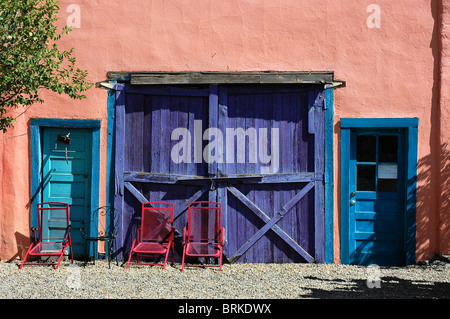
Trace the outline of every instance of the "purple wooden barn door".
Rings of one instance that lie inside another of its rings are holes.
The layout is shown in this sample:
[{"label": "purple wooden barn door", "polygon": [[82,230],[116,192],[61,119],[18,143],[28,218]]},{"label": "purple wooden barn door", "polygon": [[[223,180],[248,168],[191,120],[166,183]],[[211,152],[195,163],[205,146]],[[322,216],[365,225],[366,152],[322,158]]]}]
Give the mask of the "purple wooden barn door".
[{"label": "purple wooden barn door", "polygon": [[323,262],[324,247],[323,236],[324,193],[323,184],[323,116],[321,91],[314,87],[302,86],[231,86],[221,90],[219,103],[220,113],[227,119],[221,122],[227,132],[226,147],[226,165],[219,165],[219,175],[229,177],[224,181],[227,192],[221,192],[226,203],[227,239],[225,251],[230,261],[247,262]]},{"label": "purple wooden barn door", "polygon": [[115,208],[122,212],[122,222],[119,233],[117,246],[122,248],[123,254],[128,255],[135,233],[136,226],[140,224],[141,210],[141,203],[149,201],[167,201],[175,204],[174,223],[178,245],[180,234],[187,221],[186,211],[188,202],[198,200],[207,200],[209,188],[203,183],[183,183],[180,179],[188,179],[192,176],[205,176],[208,168],[206,163],[195,158],[195,151],[203,147],[207,141],[197,140],[198,144],[194,145],[197,136],[195,131],[203,123],[208,123],[208,107],[209,91],[208,87],[191,89],[168,87],[160,87],[156,88],[148,87],[125,87],[117,93],[116,110],[116,148],[115,152],[116,168],[116,179]]},{"label": "purple wooden barn door", "polygon": [[290,86],[235,85],[194,87],[130,86],[117,86],[116,102],[115,163],[115,208],[122,212],[122,222],[117,242],[123,253],[128,254],[140,216],[140,203],[147,201],[168,201],[175,204],[175,230],[179,234],[186,223],[187,202],[199,200],[220,201],[223,209],[222,224],[226,229],[225,256],[232,262],[324,262],[324,204],[323,174],[324,170],[323,101],[322,90],[315,86],[298,85]]}]

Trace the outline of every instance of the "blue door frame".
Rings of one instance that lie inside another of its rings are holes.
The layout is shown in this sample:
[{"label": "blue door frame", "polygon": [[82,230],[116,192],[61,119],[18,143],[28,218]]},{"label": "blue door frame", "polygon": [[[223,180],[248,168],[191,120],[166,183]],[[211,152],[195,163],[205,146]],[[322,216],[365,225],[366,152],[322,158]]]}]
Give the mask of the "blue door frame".
[{"label": "blue door frame", "polygon": [[348,264],[354,259],[350,256],[352,252],[349,246],[352,231],[349,223],[350,219],[351,210],[349,194],[352,190],[350,189],[352,172],[351,171],[352,132],[369,129],[373,131],[388,129],[400,129],[404,131],[406,142],[405,163],[405,195],[402,199],[405,213],[404,226],[404,264],[415,264],[416,220],[416,193],[417,171],[417,154],[418,122],[418,118],[373,118],[363,119],[359,118],[357,119],[341,119],[341,140],[340,144],[341,158],[341,215],[340,219],[341,223],[341,263]]},{"label": "blue door frame", "polygon": [[[100,161],[100,120],[55,119],[31,119],[30,124],[30,215],[30,223],[31,227],[37,227],[37,205],[42,199],[42,128],[86,128],[92,130],[92,155],[90,199],[90,206],[91,210],[98,207],[99,197],[99,183]],[[96,256],[96,251],[89,247],[88,257]],[[98,228],[90,226],[90,231]],[[94,234],[89,235],[94,237]],[[95,221],[91,221],[93,224]]]}]

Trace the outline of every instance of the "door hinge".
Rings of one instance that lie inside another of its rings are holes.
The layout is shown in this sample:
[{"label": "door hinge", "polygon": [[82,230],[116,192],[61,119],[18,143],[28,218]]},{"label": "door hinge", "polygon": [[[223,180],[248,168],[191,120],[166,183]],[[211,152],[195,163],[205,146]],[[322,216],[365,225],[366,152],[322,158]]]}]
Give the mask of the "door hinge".
[{"label": "door hinge", "polygon": [[314,105],[312,106],[319,107],[325,108],[325,104],[324,102],[325,100],[324,93],[322,92],[318,94],[314,102]]},{"label": "door hinge", "polygon": [[320,175],[316,175],[313,180],[314,181],[321,181],[325,184],[328,183],[328,178],[327,174],[323,173],[325,174]]}]

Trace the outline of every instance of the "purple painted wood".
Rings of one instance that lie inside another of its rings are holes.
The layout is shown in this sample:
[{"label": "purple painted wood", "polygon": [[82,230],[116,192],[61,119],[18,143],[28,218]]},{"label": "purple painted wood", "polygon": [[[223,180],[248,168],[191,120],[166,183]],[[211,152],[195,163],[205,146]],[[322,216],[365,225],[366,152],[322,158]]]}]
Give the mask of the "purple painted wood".
[{"label": "purple painted wood", "polygon": [[[115,126],[115,171],[114,178],[115,182],[114,189],[114,207],[116,207],[120,210],[123,206],[124,186],[123,176],[124,166],[124,150],[123,146],[125,142],[125,93],[117,89],[116,94],[116,103]],[[118,226],[119,230],[116,240],[116,247],[123,247],[124,240],[123,231],[124,224],[123,221],[123,214],[121,214],[121,220]],[[124,250],[119,249],[117,252],[119,259]]]},{"label": "purple painted wood", "polygon": [[[235,86],[228,95],[228,120],[227,127],[237,127],[278,128],[280,133],[280,153],[279,174],[271,177],[272,181],[280,182],[275,184],[267,180],[259,185],[252,184],[252,180],[247,181],[245,185],[239,184],[233,185],[235,189],[258,207],[270,218],[276,217],[276,213],[291,199],[303,189],[305,183],[282,183],[283,174],[292,173],[288,176],[304,176],[303,181],[315,181],[314,162],[314,148],[315,142],[314,135],[308,134],[308,109],[309,103],[308,90],[284,90],[280,92],[273,88],[266,88],[263,95],[258,87],[254,92],[247,86],[241,92]],[[246,206],[234,194],[228,194],[229,207],[229,219],[228,226],[234,233],[229,232],[228,245],[229,254],[238,252],[236,256],[245,251],[236,261],[243,262],[273,262],[312,261],[315,254],[314,219],[314,188],[302,198],[280,219],[276,219],[279,229],[265,232],[260,236],[250,237],[263,228],[267,229],[267,220],[261,220],[251,209]],[[260,173],[262,163],[250,164],[227,163],[227,174],[254,173]],[[298,244],[299,248],[286,241],[288,237]],[[283,230],[284,236],[283,241],[277,232]],[[273,139],[269,134],[269,145]],[[316,92],[312,90],[313,97]]]},{"label": "purple painted wood", "polygon": [[315,106],[314,124],[315,130],[315,175],[316,179],[315,184],[315,193],[317,194],[315,197],[315,218],[314,222],[315,226],[315,258],[320,263],[325,263],[325,235],[324,222],[325,214],[324,207],[325,203],[324,196],[318,196],[318,194],[325,194],[324,187],[324,119],[324,112],[323,108],[324,102],[324,92],[318,93],[316,90],[314,107]]},{"label": "purple painted wood", "polygon": [[[187,201],[215,199],[223,204],[222,222],[226,230],[225,255],[239,262],[298,262],[322,260],[323,252],[323,111],[318,107],[311,108],[322,89],[312,86],[222,86],[212,85],[208,87],[126,87],[116,100],[116,207],[122,210],[123,219],[121,237],[124,253],[128,253],[140,215],[140,203],[145,200],[174,202],[176,209],[174,226],[179,231],[185,226]],[[200,145],[200,156],[209,141],[195,135],[196,120],[201,120],[202,132],[211,127],[218,127],[224,135],[224,158],[227,162],[217,163],[195,162],[195,151]],[[191,137],[191,163],[175,163],[171,158],[172,147],[179,141],[171,141],[171,132],[179,127],[188,129]],[[244,151],[237,146],[237,139],[231,141],[226,138],[226,128],[254,129],[256,134],[255,148],[247,138]],[[271,163],[263,163],[259,140],[260,133],[266,129],[268,140],[263,154],[272,156]],[[270,164],[275,164],[271,148],[272,143],[278,147],[278,167],[271,175],[260,174]],[[234,179],[217,179],[212,187],[209,179],[191,181],[193,176],[217,178],[228,175]],[[275,139],[271,128],[279,129],[279,141]],[[245,154],[245,162],[237,162],[238,154]],[[259,177],[254,179],[238,179],[242,175]],[[226,155],[232,152],[236,155],[230,162]],[[257,159],[251,163],[250,158]]]},{"label": "purple painted wood", "polygon": [[137,89],[126,90],[124,125],[122,143],[119,148],[123,154],[122,183],[124,176],[127,180],[122,203],[117,200],[123,212],[123,222],[121,234],[124,254],[128,253],[140,218],[140,203],[145,200],[152,201],[166,201],[173,202],[176,206],[177,211],[174,225],[180,234],[187,221],[185,212],[187,205],[187,201],[208,200],[206,188],[202,185],[195,184],[191,185],[175,183],[178,175],[204,175],[207,170],[205,163],[174,163],[171,159],[171,150],[176,141],[171,140],[172,131],[177,128],[185,126],[194,137],[194,120],[200,120],[204,123],[208,123],[208,99],[203,90],[199,93],[197,89],[189,90],[185,88],[178,90],[174,88],[162,88],[158,96],[154,90],[143,89],[140,93]]},{"label": "purple painted wood", "polygon": [[[228,199],[227,182],[220,181],[217,188],[217,199],[216,201],[221,203],[222,212],[221,220],[225,230],[225,246],[223,251],[225,256],[229,256],[228,243],[228,238],[231,230],[227,227],[228,223]],[[218,88],[218,127],[222,132],[226,132],[226,126],[228,115],[228,110],[227,106],[228,96],[227,98],[228,92],[227,87],[223,86]],[[224,160],[222,163],[218,163],[218,167],[217,168],[218,172],[218,176],[226,175],[226,163]],[[223,149],[223,154],[226,159],[226,148]]]}]

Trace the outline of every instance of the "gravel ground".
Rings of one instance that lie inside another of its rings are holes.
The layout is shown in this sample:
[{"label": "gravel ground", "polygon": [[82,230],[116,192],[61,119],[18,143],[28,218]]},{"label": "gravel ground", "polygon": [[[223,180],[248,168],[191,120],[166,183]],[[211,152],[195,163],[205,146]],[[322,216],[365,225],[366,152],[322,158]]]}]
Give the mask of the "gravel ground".
[{"label": "gravel ground", "polygon": [[26,266],[19,271],[19,261],[0,262],[0,299],[27,299],[32,298],[69,299],[73,298],[94,299],[141,299],[210,299],[297,299],[301,298],[324,299],[338,298],[343,299],[396,299],[401,298],[450,299],[450,264],[446,262],[437,262],[421,266],[368,268],[360,266],[304,264],[225,264],[222,272],[215,268],[187,268],[181,273],[181,264],[167,265],[166,269],[156,266],[131,265],[127,271],[122,264],[111,263],[111,270],[106,261],[97,261],[94,266],[92,263],[76,262],[72,264],[64,260],[56,271],[53,266]]}]

